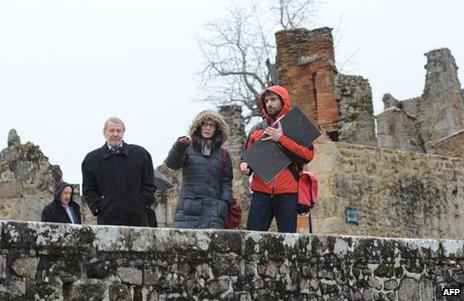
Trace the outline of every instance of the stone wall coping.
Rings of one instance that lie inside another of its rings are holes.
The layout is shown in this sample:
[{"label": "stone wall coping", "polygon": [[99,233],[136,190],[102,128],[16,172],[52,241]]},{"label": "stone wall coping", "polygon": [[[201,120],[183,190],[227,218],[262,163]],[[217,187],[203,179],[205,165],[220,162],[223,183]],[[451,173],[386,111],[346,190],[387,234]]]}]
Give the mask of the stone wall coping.
[{"label": "stone wall coping", "polygon": [[[393,248],[404,247],[410,250],[416,250],[433,254],[437,257],[442,256],[460,258],[464,258],[464,241],[458,240],[371,237],[339,235],[318,235],[305,233],[295,234],[288,234],[268,232],[217,230],[197,230],[166,228],[84,225],[64,224],[2,220],[0,224],[1,237],[0,242],[3,249],[19,248],[30,249],[70,248],[75,250],[105,252],[139,252],[143,253],[160,252],[169,252],[173,249],[188,252],[194,250],[200,253],[214,251],[244,253],[249,243],[259,248],[259,242],[272,240],[285,247],[292,248],[301,248],[307,252],[311,249],[312,243],[316,241],[322,244],[318,251],[331,249],[336,254],[341,255],[352,254],[361,247],[376,253],[385,248]],[[257,252],[265,252],[265,250],[253,250]]]}]

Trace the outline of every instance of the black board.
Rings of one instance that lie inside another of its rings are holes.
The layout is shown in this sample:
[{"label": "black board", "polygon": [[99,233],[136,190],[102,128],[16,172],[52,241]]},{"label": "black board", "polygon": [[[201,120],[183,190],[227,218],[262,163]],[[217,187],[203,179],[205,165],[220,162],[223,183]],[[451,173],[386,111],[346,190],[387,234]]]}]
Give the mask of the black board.
[{"label": "black board", "polygon": [[272,181],[278,174],[280,172],[288,166],[291,162],[281,149],[275,142],[269,141],[257,141],[251,148],[247,150],[243,153],[243,161],[248,163],[249,166],[262,178],[264,182],[268,183]]},{"label": "black board", "polygon": [[305,115],[298,107],[293,107],[280,121],[284,135],[288,137],[299,144],[304,146],[308,146],[312,144],[321,134],[319,130]]}]

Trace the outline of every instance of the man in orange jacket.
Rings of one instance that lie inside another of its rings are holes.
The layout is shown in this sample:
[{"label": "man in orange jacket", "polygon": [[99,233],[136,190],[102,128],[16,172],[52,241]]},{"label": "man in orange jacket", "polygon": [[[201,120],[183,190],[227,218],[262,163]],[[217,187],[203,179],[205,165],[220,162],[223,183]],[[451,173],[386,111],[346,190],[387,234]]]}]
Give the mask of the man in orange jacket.
[{"label": "man in orange jacket", "polygon": [[[291,104],[288,92],[286,89],[280,86],[269,86],[260,97],[260,108],[265,120],[252,128],[248,137],[246,148],[249,148],[260,139],[273,141],[279,144],[292,162],[288,167],[281,172],[267,185],[257,174],[252,171],[246,162],[242,162],[240,166],[240,170],[243,174],[252,175],[251,190],[253,191],[251,201],[247,225],[247,230],[267,231],[274,217],[276,218],[277,226],[279,232],[295,233],[297,221],[298,183],[297,179],[299,172],[305,164],[312,160],[314,156],[314,149],[312,145],[308,146],[300,145],[286,136],[278,122],[278,128],[270,127],[278,119],[289,112]],[[264,138],[261,137],[265,134]]]}]

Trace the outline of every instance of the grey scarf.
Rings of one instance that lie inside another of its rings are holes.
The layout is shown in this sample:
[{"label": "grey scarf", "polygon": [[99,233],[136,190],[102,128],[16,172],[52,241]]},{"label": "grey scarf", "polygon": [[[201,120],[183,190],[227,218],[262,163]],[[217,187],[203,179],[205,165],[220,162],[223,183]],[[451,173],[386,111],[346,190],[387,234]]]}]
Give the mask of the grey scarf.
[{"label": "grey scarf", "polygon": [[209,140],[202,139],[202,143],[201,152],[204,156],[209,156],[211,155],[212,145],[212,140],[208,139]]}]

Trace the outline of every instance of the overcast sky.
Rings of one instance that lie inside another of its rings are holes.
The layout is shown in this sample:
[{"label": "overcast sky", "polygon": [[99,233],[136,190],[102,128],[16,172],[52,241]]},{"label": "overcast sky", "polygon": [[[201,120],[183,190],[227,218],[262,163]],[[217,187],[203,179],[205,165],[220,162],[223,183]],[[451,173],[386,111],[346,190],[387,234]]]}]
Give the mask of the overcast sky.
[{"label": "overcast sky", "polygon": [[[145,147],[152,155],[155,166],[161,164],[175,139],[184,134],[191,119],[200,111],[212,106],[192,101],[198,97],[198,85],[195,74],[199,69],[201,60],[194,39],[205,21],[223,15],[228,1],[209,0],[189,1],[94,0],[82,1],[75,0],[49,1],[0,0],[0,148],[6,147],[8,130],[15,127],[24,142],[29,141],[39,145],[52,164],[60,164],[65,180],[74,183],[81,183],[80,165],[85,154],[103,144],[102,124],[110,116],[120,116],[127,125],[125,140]],[[375,113],[379,113],[383,108],[381,98],[384,93],[390,93],[398,99],[416,97],[422,93],[425,76],[426,51],[443,47],[449,48],[460,66],[459,77],[463,81],[464,57],[464,41],[462,37],[464,1],[456,0],[328,0],[321,6],[317,25],[337,28],[341,20],[341,39],[336,50],[336,60],[343,62],[354,53],[343,71],[347,74],[360,75],[368,79],[373,89]]]}]

